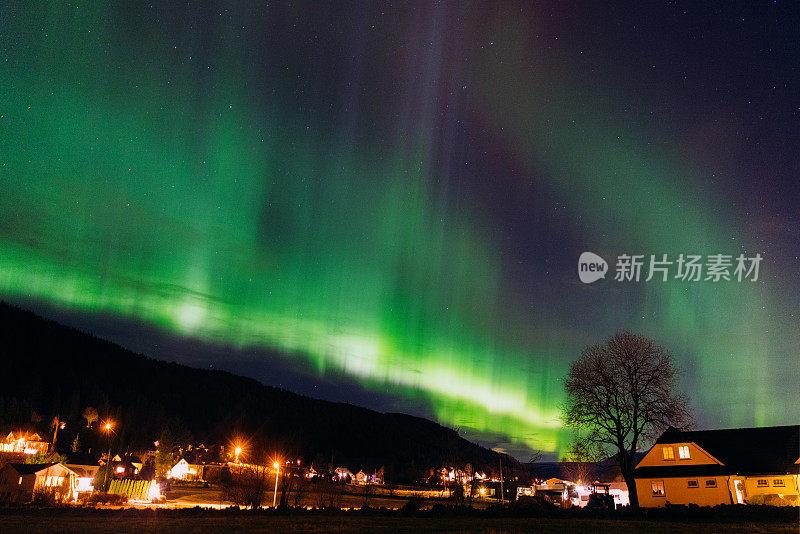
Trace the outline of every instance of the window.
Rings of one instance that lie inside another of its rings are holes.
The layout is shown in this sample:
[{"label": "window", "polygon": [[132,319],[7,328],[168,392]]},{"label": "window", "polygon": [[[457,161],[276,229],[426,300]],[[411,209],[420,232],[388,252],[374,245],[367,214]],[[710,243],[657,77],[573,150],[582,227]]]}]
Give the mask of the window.
[{"label": "window", "polygon": [[688,480],[687,483],[687,487],[692,488],[698,488],[699,486],[699,484],[698,480]]},{"label": "window", "polygon": [[20,476],[18,480],[18,485],[21,485],[23,480],[22,476]]},{"label": "window", "polygon": [[655,480],[651,482],[652,489],[652,493],[654,497],[661,497],[665,496],[664,484],[662,480]]},{"label": "window", "polygon": [[705,486],[708,488],[715,488],[717,487],[717,483],[716,479],[709,479],[705,481]]},{"label": "window", "polygon": [[773,486],[776,487],[784,487],[784,480],[782,479],[773,479]]},{"label": "window", "polygon": [[679,455],[680,459],[690,459],[689,445],[682,445],[684,446],[679,446]]},{"label": "window", "polygon": [[662,449],[663,459],[666,460],[674,460],[674,452],[673,447],[669,446],[664,446]]},{"label": "window", "polygon": [[766,479],[758,479],[757,482],[757,486],[760,487],[767,487],[768,485],[768,480]]}]

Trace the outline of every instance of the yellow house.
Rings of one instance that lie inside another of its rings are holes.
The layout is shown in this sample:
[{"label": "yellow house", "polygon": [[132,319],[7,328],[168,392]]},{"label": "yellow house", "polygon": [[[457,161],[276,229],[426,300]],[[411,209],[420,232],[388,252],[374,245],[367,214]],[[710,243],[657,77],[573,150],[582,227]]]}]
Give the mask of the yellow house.
[{"label": "yellow house", "polygon": [[634,475],[640,507],[659,507],[668,504],[696,504],[702,506],[713,506],[719,504],[788,504],[797,505],[800,501],[800,425],[789,426],[699,431],[681,431],[671,428],[665,431],[637,465]]}]

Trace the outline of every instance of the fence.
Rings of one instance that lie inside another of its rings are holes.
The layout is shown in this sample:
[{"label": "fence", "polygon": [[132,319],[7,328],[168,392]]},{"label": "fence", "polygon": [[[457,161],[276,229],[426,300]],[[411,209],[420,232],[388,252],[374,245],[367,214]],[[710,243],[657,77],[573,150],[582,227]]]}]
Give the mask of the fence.
[{"label": "fence", "polygon": [[109,493],[124,495],[133,500],[150,500],[159,493],[158,484],[154,481],[121,479],[119,480],[112,480],[109,489]]}]

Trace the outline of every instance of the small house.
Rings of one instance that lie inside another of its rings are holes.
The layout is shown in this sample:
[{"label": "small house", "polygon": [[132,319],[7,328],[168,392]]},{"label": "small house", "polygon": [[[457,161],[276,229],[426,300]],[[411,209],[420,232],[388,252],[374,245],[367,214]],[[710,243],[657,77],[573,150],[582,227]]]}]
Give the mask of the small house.
[{"label": "small house", "polygon": [[76,488],[77,480],[76,473],[64,465],[55,463],[43,464],[28,464],[10,463],[0,468],[0,503],[7,504],[20,504],[31,502],[37,492],[50,492],[56,501],[74,500],[76,496]]},{"label": "small house", "polygon": [[189,464],[185,458],[181,458],[167,473],[167,478],[190,481],[202,480],[203,476],[203,466],[196,464]]}]

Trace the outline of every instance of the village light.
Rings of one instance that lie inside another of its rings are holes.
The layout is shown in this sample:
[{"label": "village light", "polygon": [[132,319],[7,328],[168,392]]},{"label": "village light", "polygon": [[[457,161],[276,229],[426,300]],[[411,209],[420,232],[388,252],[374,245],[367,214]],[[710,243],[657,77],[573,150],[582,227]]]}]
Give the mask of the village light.
[{"label": "village light", "polygon": [[275,487],[273,495],[273,507],[276,507],[276,501],[278,482],[279,467],[280,465],[278,461],[274,462],[273,466],[276,470],[275,483]]},{"label": "village light", "polygon": [[160,497],[160,488],[159,484],[155,483],[155,481],[153,481],[150,485],[150,487],[148,491],[148,499],[152,500],[157,499]]},{"label": "village light", "polygon": [[241,454],[242,450],[243,449],[239,446],[238,445],[235,449],[235,463],[239,464],[239,455]]},{"label": "village light", "polygon": [[107,461],[104,472],[104,478],[103,485],[106,490],[109,488],[105,488],[106,483],[108,478],[108,472],[111,467],[111,432],[113,432],[112,427],[112,422],[108,421],[104,426],[104,428],[107,432],[108,439],[109,445],[108,452]]}]

